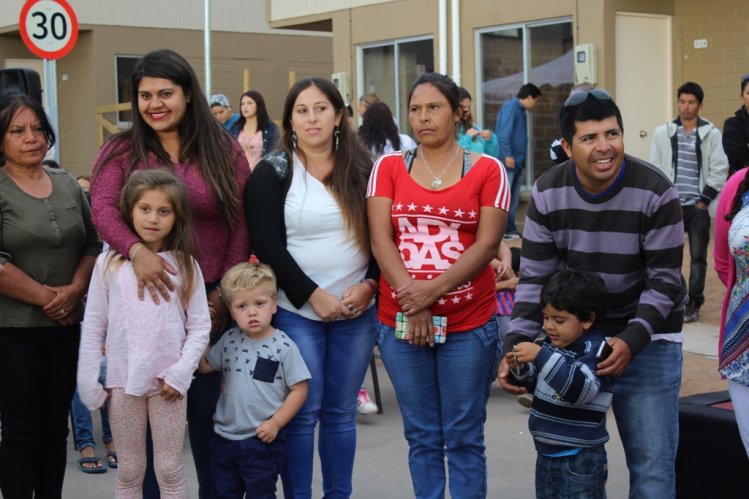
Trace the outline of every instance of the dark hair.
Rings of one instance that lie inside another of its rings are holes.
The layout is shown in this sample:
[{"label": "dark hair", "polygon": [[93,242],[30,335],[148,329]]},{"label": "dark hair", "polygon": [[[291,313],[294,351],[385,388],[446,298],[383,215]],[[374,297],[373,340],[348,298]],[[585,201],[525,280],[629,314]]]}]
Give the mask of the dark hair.
[{"label": "dark hair", "polygon": [[746,87],[749,82],[749,73],[743,75],[741,80],[740,91],[740,95],[742,95],[743,94]]},{"label": "dark hair", "polygon": [[463,87],[459,87],[459,101],[461,101],[467,98],[467,99],[472,100],[472,97],[470,93]]},{"label": "dark hair", "polygon": [[559,118],[561,135],[571,147],[573,138],[576,132],[576,122],[582,122],[591,120],[600,121],[610,117],[615,116],[618,124],[622,132],[624,131],[621,113],[613,99],[599,99],[589,92],[586,99],[578,105],[570,106],[564,106],[560,109]]},{"label": "dark hair", "polygon": [[[258,91],[250,90],[240,95],[240,110],[241,108],[241,101],[243,97],[248,97],[254,101],[257,109],[256,113],[258,130],[265,131],[270,126],[271,120],[263,97]],[[240,111],[240,116],[234,127],[241,132],[246,122],[245,116]]]},{"label": "dark hair", "polygon": [[[29,108],[36,116],[39,121],[48,149],[54,145],[56,140],[55,133],[43,108],[37,101],[25,94],[10,93],[0,97],[0,139],[5,136],[16,113],[22,108]],[[2,140],[0,140],[0,166],[4,165],[6,161],[4,151],[2,151]]]},{"label": "dark hair", "polygon": [[383,102],[376,102],[368,106],[363,116],[363,121],[358,132],[364,144],[373,154],[375,158],[382,155],[389,139],[394,150],[399,150],[401,146],[398,130],[389,107]]},{"label": "dark hair", "polygon": [[[473,122],[472,115],[469,108],[469,113],[468,118],[464,118],[464,113],[461,113],[461,122],[465,131],[473,128]],[[471,95],[464,87],[459,87],[459,103],[466,99],[473,101]]]},{"label": "dark hair", "polygon": [[179,136],[180,142],[179,161],[195,160],[202,179],[211,187],[226,223],[230,224],[239,218],[241,208],[236,193],[237,189],[231,137],[213,116],[194,70],[182,56],[170,49],[161,49],[149,53],[138,60],[131,74],[132,128],[109,139],[115,144],[108,155],[102,158],[94,165],[93,182],[96,183],[99,169],[105,167],[114,157],[129,154],[130,167],[127,174],[133,171],[139,161],[148,167],[152,167],[150,155],[155,155],[158,163],[155,167],[173,168],[173,164],[156,133],[143,119],[138,110],[138,95],[140,83],[144,77],[164,78],[181,87],[187,99],[187,105],[184,117],[179,125]]},{"label": "dark hair", "polygon": [[42,161],[42,165],[49,167],[47,168],[57,169],[61,169],[61,168],[60,164],[56,161],[52,159],[46,159]]},{"label": "dark hair", "polygon": [[694,82],[686,82],[678,88],[677,93],[677,99],[680,98],[681,94],[689,94],[694,95],[697,99],[699,104],[702,104],[704,97],[704,92],[700,85]]},{"label": "dark hair", "polygon": [[412,96],[416,88],[421,85],[428,84],[432,85],[441,93],[445,96],[453,112],[457,112],[461,101],[459,88],[451,78],[443,74],[434,72],[424,73],[415,80],[411,86],[408,94],[407,103],[411,102]]},{"label": "dark hair", "polygon": [[606,287],[602,278],[598,275],[589,271],[566,268],[556,272],[542,288],[540,301],[542,307],[550,305],[558,310],[567,312],[574,315],[582,321],[591,320],[595,313],[595,320],[602,319],[606,311]]},{"label": "dark hair", "polygon": [[542,94],[541,90],[535,85],[531,83],[526,83],[520,88],[517,94],[517,99],[524,99],[530,96],[535,99],[541,96]]},{"label": "dark hair", "polygon": [[742,197],[749,189],[749,173],[740,182],[732,204],[731,209],[725,216],[725,220],[731,222],[741,209],[742,209],[743,205]]},{"label": "dark hair", "polygon": [[291,118],[295,103],[301,92],[313,86],[319,89],[329,101],[336,112],[341,114],[340,123],[337,127],[337,140],[333,140],[331,144],[335,165],[330,175],[322,180],[331,191],[343,215],[347,228],[351,231],[360,247],[369,252],[369,242],[366,207],[366,188],[372,165],[370,154],[355,137],[345,117],[345,103],[338,90],[333,83],[323,77],[311,77],[299,81],[291,87],[285,101],[282,118],[283,137],[280,145],[290,159],[294,150],[304,161],[305,157],[303,148],[294,148]]}]

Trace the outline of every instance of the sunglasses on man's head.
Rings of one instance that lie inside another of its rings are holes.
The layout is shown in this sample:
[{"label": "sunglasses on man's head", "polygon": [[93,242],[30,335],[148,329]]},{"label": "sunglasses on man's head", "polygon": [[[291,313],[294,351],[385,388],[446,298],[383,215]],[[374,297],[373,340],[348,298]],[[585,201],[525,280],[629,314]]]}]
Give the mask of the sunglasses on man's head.
[{"label": "sunglasses on man's head", "polygon": [[612,96],[605,90],[598,88],[591,89],[578,91],[569,96],[567,100],[564,103],[564,107],[570,107],[579,105],[586,101],[589,95],[590,95],[599,100],[608,101],[612,100]]}]

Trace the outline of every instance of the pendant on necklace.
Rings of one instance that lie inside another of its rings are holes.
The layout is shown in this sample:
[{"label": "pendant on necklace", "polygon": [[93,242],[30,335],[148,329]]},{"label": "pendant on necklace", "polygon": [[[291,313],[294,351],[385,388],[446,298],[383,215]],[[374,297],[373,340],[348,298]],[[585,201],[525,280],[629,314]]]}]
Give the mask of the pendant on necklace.
[{"label": "pendant on necklace", "polygon": [[442,181],[440,177],[438,177],[433,180],[432,184],[431,184],[434,189],[438,189],[442,185]]}]

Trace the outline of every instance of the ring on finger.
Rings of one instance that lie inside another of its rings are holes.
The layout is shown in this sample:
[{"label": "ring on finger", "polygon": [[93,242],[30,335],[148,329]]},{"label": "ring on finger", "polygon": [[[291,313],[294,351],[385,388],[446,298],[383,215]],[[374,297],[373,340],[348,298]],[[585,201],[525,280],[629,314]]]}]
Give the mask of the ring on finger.
[{"label": "ring on finger", "polygon": [[65,315],[65,311],[62,307],[60,310],[60,314],[63,315]]}]

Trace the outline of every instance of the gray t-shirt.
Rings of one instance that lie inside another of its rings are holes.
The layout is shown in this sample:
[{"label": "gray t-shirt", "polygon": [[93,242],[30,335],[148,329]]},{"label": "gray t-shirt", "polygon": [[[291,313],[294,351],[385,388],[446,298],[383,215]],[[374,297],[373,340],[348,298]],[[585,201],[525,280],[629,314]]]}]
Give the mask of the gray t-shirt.
[{"label": "gray t-shirt", "polygon": [[239,328],[235,327],[225,333],[206,355],[206,359],[213,369],[223,371],[223,387],[214,417],[214,429],[217,434],[229,440],[243,440],[255,436],[257,427],[279,410],[289,392],[288,387],[311,378],[310,374],[295,343],[282,331],[276,330],[268,337],[261,340],[253,340],[243,333]]}]

